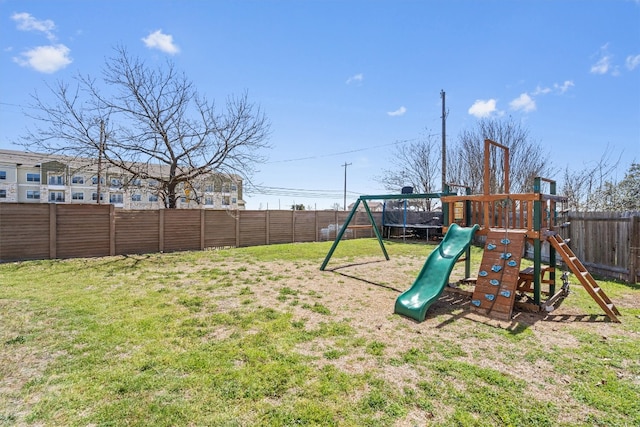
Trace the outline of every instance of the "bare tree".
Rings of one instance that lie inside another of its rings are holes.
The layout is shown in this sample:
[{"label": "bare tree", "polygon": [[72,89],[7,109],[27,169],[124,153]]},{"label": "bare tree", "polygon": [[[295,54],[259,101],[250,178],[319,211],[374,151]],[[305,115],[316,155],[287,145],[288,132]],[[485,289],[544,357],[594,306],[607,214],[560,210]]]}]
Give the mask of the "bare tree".
[{"label": "bare tree", "polygon": [[[403,186],[412,186],[415,193],[430,193],[435,191],[435,186],[439,184],[438,178],[440,155],[438,147],[440,146],[434,135],[427,132],[417,141],[409,143],[399,143],[390,155],[390,160],[393,167],[384,170],[382,175],[376,178],[379,183],[383,184],[386,189],[398,194]],[[432,199],[412,199],[411,204],[421,209],[429,211],[432,209]]]},{"label": "bare tree", "polygon": [[185,188],[195,191],[197,179],[211,173],[238,175],[249,181],[257,164],[265,161],[261,151],[268,147],[270,124],[260,108],[249,102],[247,95],[229,97],[222,111],[198,92],[191,81],[170,62],[156,68],[151,68],[141,60],[130,56],[124,47],[116,47],[114,56],[106,61],[101,80],[79,75],[75,78],[76,86],[72,90],[68,84],[60,82],[50,88],[54,96],[54,104],[47,103],[37,94],[33,94],[34,106],[38,114],[30,116],[39,124],[23,138],[24,145],[31,149],[72,156],[98,159],[125,172],[133,180],[143,180],[156,183],[155,190],[167,208],[176,208],[178,190]]},{"label": "bare tree", "polygon": [[[514,193],[531,192],[533,188],[533,183],[536,176],[548,177],[553,169],[550,160],[550,155],[544,152],[539,144],[530,137],[529,131],[510,117],[506,119],[484,119],[477,122],[475,128],[462,131],[458,137],[457,143],[452,145],[448,148],[447,159],[448,181],[470,187],[474,193],[482,193],[484,164],[484,140],[489,139],[509,148],[510,182],[510,191]],[[491,146],[490,171],[490,193],[504,193],[504,151]]]},{"label": "bare tree", "polygon": [[608,182],[618,166],[621,157],[614,161],[610,160],[612,151],[608,146],[601,157],[597,162],[583,165],[582,169],[576,170],[571,170],[567,167],[564,172],[562,188],[562,192],[568,199],[568,209],[574,211],[584,211],[611,210],[610,207],[615,205],[617,196],[614,190]]}]

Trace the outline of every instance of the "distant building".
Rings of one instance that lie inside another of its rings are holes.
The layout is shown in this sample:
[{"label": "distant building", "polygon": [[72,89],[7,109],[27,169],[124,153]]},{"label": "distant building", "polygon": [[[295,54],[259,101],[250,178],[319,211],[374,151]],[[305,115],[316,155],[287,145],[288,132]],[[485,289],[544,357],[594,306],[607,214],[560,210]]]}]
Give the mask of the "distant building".
[{"label": "distant building", "polygon": [[[0,150],[0,202],[86,204],[112,204],[116,207],[126,209],[160,209],[164,207],[163,201],[158,195],[158,182],[151,180],[143,180],[133,177],[113,166],[103,166],[99,175],[97,163],[94,159],[72,159],[68,157],[7,150]],[[204,176],[192,185],[182,186],[178,193],[177,208],[224,209],[234,210],[246,208],[242,196],[242,179],[236,175],[232,176],[213,173]],[[166,167],[157,166],[161,170]]]}]

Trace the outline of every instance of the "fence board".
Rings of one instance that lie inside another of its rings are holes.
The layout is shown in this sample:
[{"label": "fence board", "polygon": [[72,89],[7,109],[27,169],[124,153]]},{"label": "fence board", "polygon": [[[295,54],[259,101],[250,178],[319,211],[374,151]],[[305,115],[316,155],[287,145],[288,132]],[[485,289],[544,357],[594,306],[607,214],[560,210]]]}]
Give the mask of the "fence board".
[{"label": "fence board", "polygon": [[56,208],[56,222],[57,238],[56,253],[58,258],[90,257],[109,256],[110,252],[110,205],[68,205],[58,204]]},{"label": "fence board", "polygon": [[640,230],[636,224],[640,213],[634,212],[623,213],[611,212],[570,212],[569,217],[570,226],[569,230],[570,246],[576,255],[591,272],[603,276],[627,281],[635,283],[638,275],[638,253],[635,242],[639,239]]},{"label": "fence board", "polygon": [[207,210],[205,213],[205,248],[209,248],[232,247],[236,246],[236,218],[237,212],[214,210]]},{"label": "fence board", "polygon": [[312,211],[302,211],[300,212],[296,212],[295,217],[295,221],[293,225],[294,229],[294,238],[295,242],[312,242],[316,240],[316,232],[315,228],[316,220],[316,212]]},{"label": "fence board", "polygon": [[[294,221],[294,211],[270,211],[268,216],[269,220],[269,244],[288,243],[293,242],[294,226],[293,221]],[[296,217],[300,214],[295,213]]]},{"label": "fence board", "polygon": [[121,255],[139,253],[151,253],[159,251],[159,211],[123,210],[118,210],[116,213],[116,254]]},{"label": "fence board", "polygon": [[40,259],[47,259],[49,255],[49,205],[30,206],[25,204],[1,203],[0,208],[0,261],[6,261]]},{"label": "fence board", "polygon": [[201,221],[200,220],[201,210],[186,210],[166,209],[164,215],[165,215],[164,224],[164,251],[169,252],[187,250],[197,250],[201,249],[200,234]]},{"label": "fence board", "polygon": [[266,225],[266,219],[267,211],[238,211],[239,217],[240,238],[239,247],[263,245],[267,244]]}]

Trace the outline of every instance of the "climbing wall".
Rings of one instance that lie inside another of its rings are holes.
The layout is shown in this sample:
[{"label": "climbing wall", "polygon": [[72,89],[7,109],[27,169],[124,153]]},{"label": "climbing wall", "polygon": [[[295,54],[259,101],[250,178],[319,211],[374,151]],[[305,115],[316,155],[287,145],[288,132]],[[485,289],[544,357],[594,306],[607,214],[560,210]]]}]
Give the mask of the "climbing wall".
[{"label": "climbing wall", "polygon": [[523,253],[526,235],[524,231],[514,230],[510,231],[502,230],[491,230],[487,236],[483,257],[472,299],[473,310],[494,318],[510,321],[514,304],[520,266]]}]

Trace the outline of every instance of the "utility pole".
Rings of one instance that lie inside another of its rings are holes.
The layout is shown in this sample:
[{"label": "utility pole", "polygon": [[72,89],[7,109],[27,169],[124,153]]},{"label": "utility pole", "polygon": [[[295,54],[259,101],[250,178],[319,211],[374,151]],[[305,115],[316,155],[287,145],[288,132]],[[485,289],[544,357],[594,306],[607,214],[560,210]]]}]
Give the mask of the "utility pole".
[{"label": "utility pole", "polygon": [[442,172],[442,191],[444,191],[446,184],[446,120],[445,97],[445,93],[442,89],[440,93],[442,100],[442,117],[441,115],[442,121],[442,164],[441,168]]},{"label": "utility pole", "polygon": [[352,163],[346,163],[346,162],[342,165],[344,168],[344,201],[343,208],[346,212],[346,200],[347,182],[347,166],[352,165]]}]

